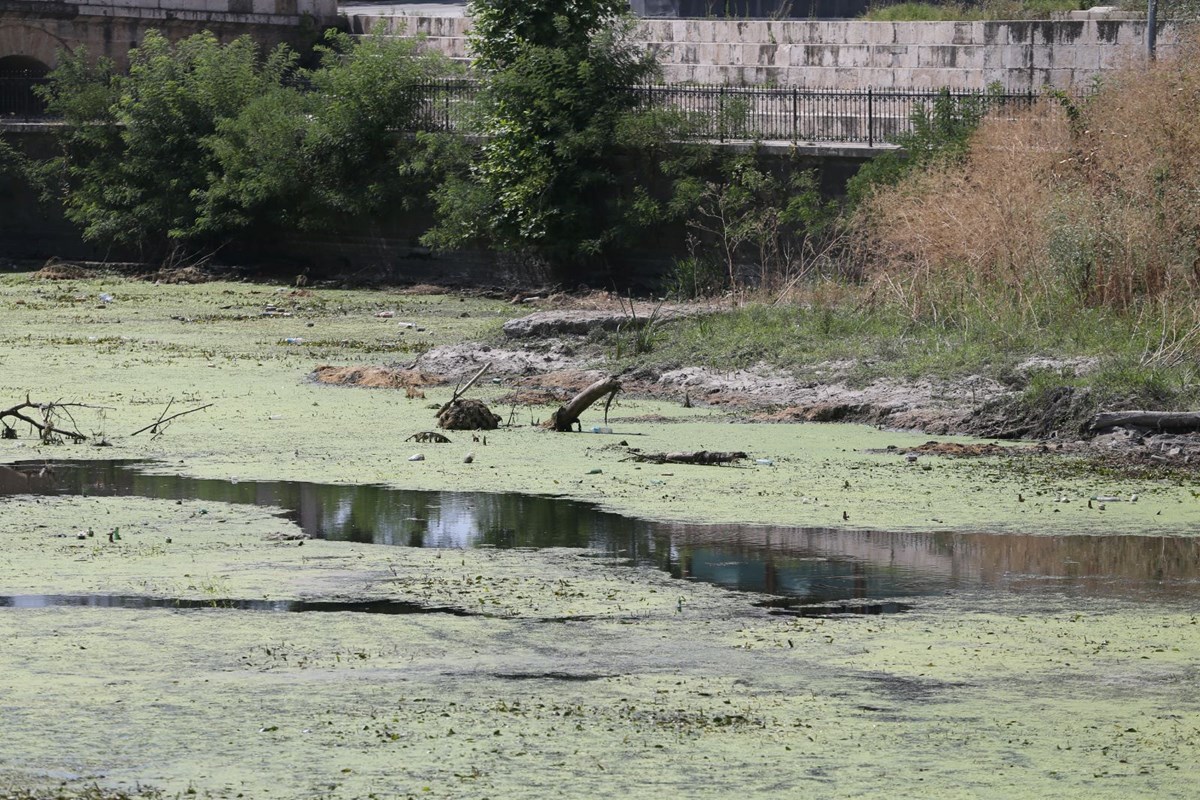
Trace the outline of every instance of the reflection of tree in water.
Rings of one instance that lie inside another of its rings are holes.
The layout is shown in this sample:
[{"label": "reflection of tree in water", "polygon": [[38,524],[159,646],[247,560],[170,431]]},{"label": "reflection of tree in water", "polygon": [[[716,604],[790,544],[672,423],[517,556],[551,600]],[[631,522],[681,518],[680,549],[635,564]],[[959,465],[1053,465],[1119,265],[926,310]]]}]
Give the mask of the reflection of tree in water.
[{"label": "reflection of tree in water", "polygon": [[481,494],[469,496],[476,502],[474,512],[481,535],[477,543],[501,547],[585,547],[604,551],[611,554],[627,554],[630,558],[650,549],[649,534],[652,527],[649,523],[598,510],[586,504],[556,498],[517,495]]},{"label": "reflection of tree in water", "polygon": [[937,532],[899,532],[757,526],[652,523],[602,511],[583,503],[556,498],[506,494],[411,491],[375,486],[330,485],[294,482],[242,482],[149,474],[141,470],[162,466],[113,461],[50,464],[30,462],[0,467],[0,494],[113,495],[250,504],[280,508],[308,534],[333,539],[408,546],[445,547],[557,547],[590,548],[634,562],[652,564],[675,575],[731,587],[824,601],[924,594],[959,586],[998,586],[1016,588],[1039,580],[1095,594],[1158,592],[1183,595],[1200,573],[1200,539],[1184,537],[989,534]]}]

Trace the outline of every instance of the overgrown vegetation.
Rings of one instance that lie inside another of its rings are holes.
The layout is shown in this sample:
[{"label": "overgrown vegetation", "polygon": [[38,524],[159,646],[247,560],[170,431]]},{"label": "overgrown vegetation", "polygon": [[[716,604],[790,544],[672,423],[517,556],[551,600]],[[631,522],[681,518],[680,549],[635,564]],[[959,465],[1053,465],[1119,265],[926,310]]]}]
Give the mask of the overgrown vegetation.
[{"label": "overgrown vegetation", "polygon": [[[674,322],[660,329],[653,356],[631,359],[646,364],[697,363],[725,369],[763,364],[798,370],[802,375],[860,383],[886,377],[955,379],[978,374],[1025,390],[1024,407],[1008,408],[1010,414],[1030,414],[1053,406],[1067,428],[1100,407],[1188,408],[1200,403],[1200,133],[1192,123],[1200,109],[1200,60],[1194,44],[1177,58],[1111,75],[1094,95],[1080,101],[1061,94],[1048,96],[1031,109],[995,106],[987,95],[963,106],[944,97],[919,117],[906,141],[907,157],[878,159],[852,182],[834,270],[795,285],[782,304],[779,292],[759,293],[755,301],[718,316]],[[722,250],[715,239],[706,249],[713,261]]]},{"label": "overgrown vegetation", "polygon": [[1200,182],[1200,134],[1192,124],[1200,94],[1200,71],[1191,48],[1178,58],[1112,76],[1089,102],[1068,112],[1050,100],[1030,112],[1009,112],[986,119],[971,138],[968,153],[958,161],[937,163],[893,186],[879,187],[862,205],[858,226],[869,244],[867,268],[876,289],[918,318],[951,319],[958,309],[978,302],[1009,310],[1030,324],[1074,309],[1105,308],[1136,317],[1163,320],[1170,330],[1164,348],[1191,330],[1180,318],[1193,318],[1200,285],[1200,204],[1195,203]]},{"label": "overgrown vegetation", "polygon": [[1049,19],[1053,15],[1090,7],[1091,3],[1083,3],[1078,0],[984,0],[980,2],[949,3],[907,2],[877,6],[862,16],[869,21],[965,21],[988,20],[1026,20]]},{"label": "overgrown vegetation", "polygon": [[44,169],[50,192],[62,200],[68,218],[79,225],[88,241],[135,248],[145,260],[193,260],[248,230],[265,226],[291,231],[343,225],[362,215],[379,214],[423,197],[428,188],[418,173],[427,140],[405,135],[420,107],[413,86],[448,74],[452,68],[444,58],[421,49],[418,39],[368,37],[358,44],[345,34],[329,33],[315,69],[300,68],[296,52],[281,46],[263,57],[248,36],[223,45],[207,31],[173,44],[153,30],[131,54],[128,74],[118,72],[109,60],[93,61],[84,49],[64,55],[45,94],[50,112],[63,117],[62,156]]},{"label": "overgrown vegetation", "polygon": [[910,116],[911,130],[900,133],[895,138],[898,149],[883,153],[865,164],[848,182],[846,196],[852,208],[879,186],[894,186],[911,174],[923,171],[937,165],[960,163],[968,155],[971,138],[990,109],[1002,108],[1004,88],[994,83],[986,91],[976,95],[956,96],[944,89],[929,105],[919,105]]}]

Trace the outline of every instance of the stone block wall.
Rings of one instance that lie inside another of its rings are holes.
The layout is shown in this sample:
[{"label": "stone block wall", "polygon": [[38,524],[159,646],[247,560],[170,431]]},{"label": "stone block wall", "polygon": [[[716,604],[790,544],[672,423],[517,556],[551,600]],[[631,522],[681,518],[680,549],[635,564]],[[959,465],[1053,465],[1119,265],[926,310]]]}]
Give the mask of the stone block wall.
[{"label": "stone block wall", "polygon": [[62,5],[76,6],[80,15],[130,17],[135,16],[157,18],[175,17],[199,14],[243,17],[243,22],[289,24],[288,18],[306,14],[321,19],[330,19],[336,16],[337,0],[108,0],[78,0]]},{"label": "stone block wall", "polygon": [[[1144,57],[1146,25],[1142,20],[1089,18],[1046,21],[933,22],[872,22],[857,20],[807,20],[645,19],[639,25],[639,38],[659,57],[666,83],[685,83],[851,89],[880,88],[951,88],[980,89],[997,82],[1014,91],[1037,90],[1046,85],[1062,88],[1087,85],[1098,74]],[[392,35],[424,35],[432,47],[456,59],[468,59],[465,36],[471,21],[464,17],[351,15],[346,18],[352,33],[366,33],[378,25]],[[1180,27],[1167,21],[1159,26],[1159,53],[1169,53],[1180,41]]]},{"label": "stone block wall", "polygon": [[[639,29],[648,46],[660,56],[666,81],[835,88],[983,88],[996,81],[1013,90],[1037,89],[1047,85],[1063,88],[1089,83],[1095,75],[1143,56],[1146,23],[1134,20],[1005,21],[924,23],[918,22],[816,21],[646,20]],[[1179,41],[1174,26],[1163,26],[1159,46],[1166,52]]]},{"label": "stone block wall", "polygon": [[73,51],[82,44],[91,54],[109,56],[121,67],[126,63],[129,49],[137,45],[148,29],[155,28],[174,40],[204,30],[212,30],[223,42],[247,33],[267,46],[283,42],[302,47],[309,46],[323,28],[337,22],[337,0],[107,0],[0,0],[0,56],[23,56],[35,59],[50,67],[56,65],[59,50]]}]

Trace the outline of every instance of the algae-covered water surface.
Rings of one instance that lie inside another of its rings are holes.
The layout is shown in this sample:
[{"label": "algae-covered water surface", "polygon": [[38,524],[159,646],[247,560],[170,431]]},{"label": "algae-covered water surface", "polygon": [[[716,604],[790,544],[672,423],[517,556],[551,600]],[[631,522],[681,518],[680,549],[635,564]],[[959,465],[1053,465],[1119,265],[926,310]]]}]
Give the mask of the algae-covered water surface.
[{"label": "algae-covered water surface", "polygon": [[[1195,601],[1200,504],[1188,479],[1129,479],[1022,456],[909,462],[886,450],[929,438],[856,426],[735,424],[717,411],[623,398],[610,414],[617,436],[550,434],[528,424],[550,409],[517,409],[484,443],[458,434],[446,445],[411,443],[453,387],[425,387],[425,399],[395,391],[316,386],[307,377],[318,364],[409,364],[434,346],[494,338],[512,306],[490,300],[374,291],[300,290],[236,283],[165,287],[113,277],[53,283],[21,274],[0,276],[0,408],[25,399],[80,401],[74,421],[100,447],[42,444],[23,428],[0,449],[0,665],[0,794],[73,797],[90,791],[220,797],[730,797],[1192,797],[1200,776],[1200,604]],[[648,451],[742,449],[766,463],[738,469],[628,463],[622,436]],[[172,399],[176,408],[212,404],[155,436],[130,434],[155,420]],[[501,375],[475,395],[491,401],[509,388]]]}]

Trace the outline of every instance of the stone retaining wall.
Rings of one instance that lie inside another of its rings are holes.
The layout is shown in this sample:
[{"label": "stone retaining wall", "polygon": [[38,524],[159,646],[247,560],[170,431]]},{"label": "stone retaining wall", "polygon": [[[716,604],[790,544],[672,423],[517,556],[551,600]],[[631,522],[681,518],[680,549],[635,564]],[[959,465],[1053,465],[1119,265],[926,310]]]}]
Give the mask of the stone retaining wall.
[{"label": "stone retaining wall", "polygon": [[77,0],[70,2],[59,0],[0,0],[0,56],[24,56],[54,67],[60,50],[72,51],[83,44],[91,54],[109,56],[120,66],[126,65],[128,50],[138,44],[148,29],[158,29],[170,38],[177,39],[205,30],[212,30],[223,42],[247,33],[266,45],[284,42],[307,48],[324,27],[335,24],[337,19],[337,0],[108,0]]},{"label": "stone retaining wall", "polygon": [[[1062,88],[1088,85],[1096,75],[1144,56],[1145,21],[1129,19],[1084,18],[1049,21],[939,22],[870,22],[858,20],[641,20],[638,37],[659,55],[665,80],[670,83],[792,86],[852,89],[879,88],[984,88],[995,81],[1014,91],[1037,90],[1046,85]],[[379,23],[388,32],[426,35],[430,46],[456,59],[468,59],[465,36],[471,21],[466,17],[384,16],[348,15],[351,32],[366,33]],[[1168,53],[1180,43],[1180,28],[1172,22],[1161,23],[1158,38],[1160,53]]]}]

